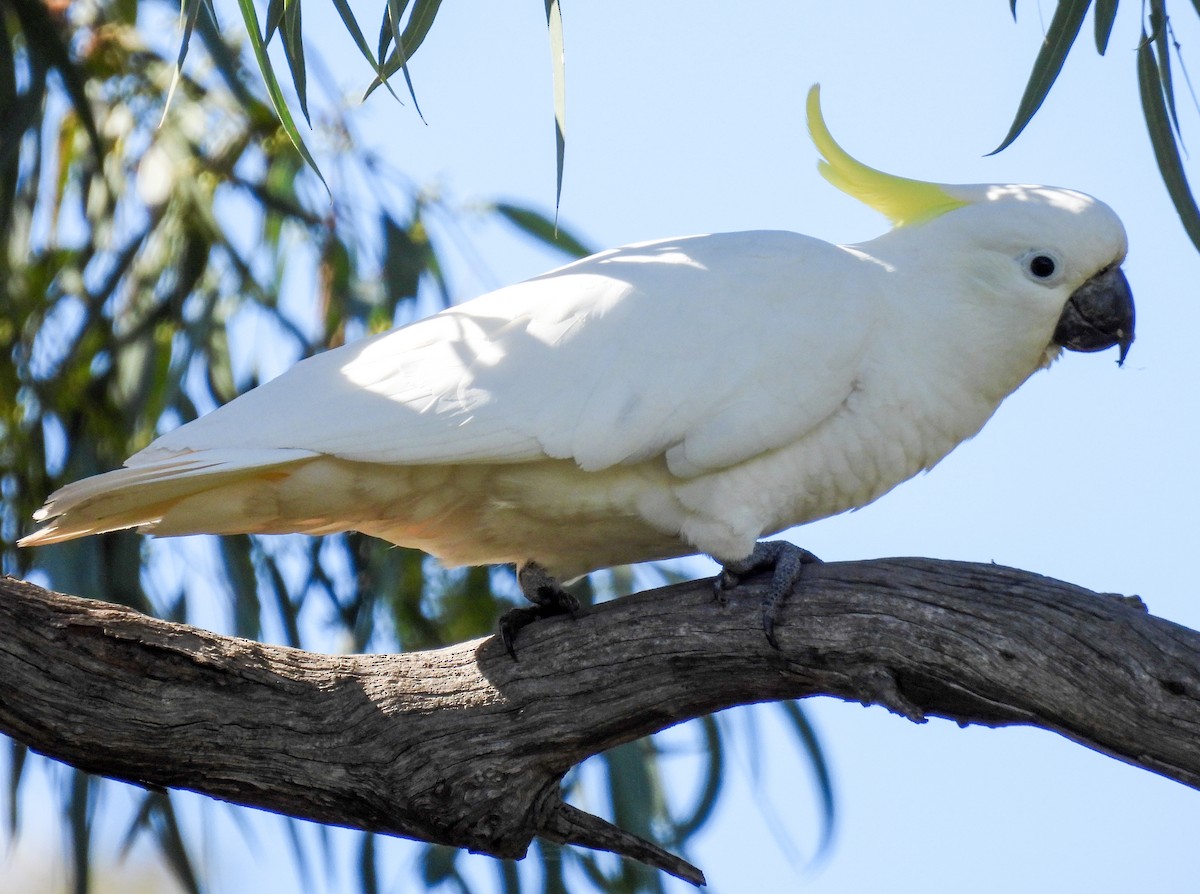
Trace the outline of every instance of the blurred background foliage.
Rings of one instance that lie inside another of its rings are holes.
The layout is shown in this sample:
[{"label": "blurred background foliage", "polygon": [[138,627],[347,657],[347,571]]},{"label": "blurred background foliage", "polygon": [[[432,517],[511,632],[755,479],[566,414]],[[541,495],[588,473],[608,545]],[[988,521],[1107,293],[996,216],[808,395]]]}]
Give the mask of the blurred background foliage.
[{"label": "blurred background foliage", "polygon": [[[0,301],[0,553],[4,571],[65,592],[130,605],[144,612],[307,648],[352,651],[419,650],[488,634],[518,592],[509,568],[446,572],[419,553],[353,533],[323,538],[243,536],[155,542],[127,530],[31,551],[14,548],[34,511],[58,485],[115,467],[159,434],[228,401],[297,359],[434,311],[454,298],[445,248],[431,232],[459,232],[462,218],[490,214],[570,258],[587,249],[545,212],[504,203],[455,208],[359,147],[351,114],[335,96],[309,103],[321,66],[301,40],[301,0],[271,0],[260,25],[252,0],[241,0],[242,28],[221,27],[208,0],[185,0],[176,32],[174,8],[147,0],[0,0]],[[663,761],[673,747],[649,738],[604,754],[565,780],[570,795],[630,830],[682,852],[721,799],[726,740],[737,720],[721,716],[692,725],[696,774],[688,791],[664,781]],[[95,891],[105,876],[95,830],[122,826],[120,854],[149,841],[180,890],[205,891],[204,872],[170,792],[133,790],[133,809],[122,813],[104,793],[113,784],[66,768],[54,769],[72,891]],[[495,888],[508,892],[589,888],[614,892],[659,892],[662,880],[645,869],[569,848],[536,847],[537,873],[497,861]],[[343,0],[334,1],[376,80],[414,107],[406,66],[435,19],[439,3],[387,0],[373,49]],[[471,891],[454,850],[389,842],[364,833],[350,856],[292,825],[290,854],[302,875],[313,862],[349,859],[360,891],[379,891],[378,855],[386,847],[422,847],[415,884]],[[789,730],[814,769],[826,827],[812,836],[826,842],[834,815],[831,784],[817,739],[798,705],[784,705]],[[9,836],[18,834],[24,814],[22,782],[38,759],[11,741],[5,807]],[[578,585],[584,602],[634,588],[632,572],[620,568]],[[547,6],[557,120],[561,125],[561,23],[553,0]],[[279,78],[264,47],[272,39],[282,43],[287,77]],[[237,823],[237,809],[214,804],[212,810]],[[312,124],[302,135],[291,108]],[[557,127],[559,176],[565,142]]]},{"label": "blurred background foliage", "polygon": [[[181,9],[148,0],[0,0],[0,324],[0,554],[3,570],[71,593],[128,604],[146,612],[309,648],[353,650],[421,649],[487,634],[517,592],[508,568],[446,572],[420,554],[362,536],[205,538],[202,543],[155,542],[124,531],[28,552],[13,546],[46,494],[68,481],[113,468],[159,433],[218,406],[302,357],[429,313],[455,298],[447,250],[432,233],[459,232],[462,218],[490,214],[570,258],[588,251],[546,212],[502,203],[455,207],[362,149],[341,98],[313,99],[323,67],[303,39],[301,0],[238,0],[239,28],[222,28],[210,0],[183,0]],[[604,754],[566,779],[571,796],[633,831],[682,852],[719,803],[730,735],[755,735],[753,713],[707,718],[692,725],[696,773],[692,791],[665,784],[663,765],[672,747],[653,737]],[[57,792],[73,891],[99,890],[94,835],[98,824],[124,823],[122,853],[149,840],[179,890],[201,892],[203,875],[169,792],[139,792],[134,810],[117,818],[102,793],[110,783],[64,768]],[[1142,111],[1162,177],[1191,240],[1200,248],[1200,215],[1182,165],[1183,145],[1175,109],[1180,79],[1196,103],[1164,0],[1143,0],[1136,68]],[[345,0],[332,1],[364,62],[364,98],[380,87],[407,106],[396,114],[421,114],[407,67],[435,22],[441,0],[381,0],[366,31]],[[655,892],[662,881],[644,868],[539,844],[533,852],[537,873],[496,862],[496,890]],[[1096,52],[1107,52],[1118,0],[1058,0],[1002,149],[1017,138],[1044,102],[1091,9]],[[351,859],[359,890],[378,891],[380,850],[400,845],[363,834],[352,857],[331,851],[326,837],[304,837],[292,823],[290,855],[303,874],[313,862]],[[566,156],[562,23],[557,0],[545,0],[559,188]],[[817,849],[828,843],[833,818],[832,784],[819,744],[799,705],[784,704],[788,727],[812,767],[825,822]],[[454,850],[422,846],[414,884],[471,892]],[[33,759],[12,742],[4,802],[10,836],[22,826],[21,784]],[[626,568],[581,583],[584,601],[627,591],[636,583]],[[213,806],[236,823],[238,809]]]}]

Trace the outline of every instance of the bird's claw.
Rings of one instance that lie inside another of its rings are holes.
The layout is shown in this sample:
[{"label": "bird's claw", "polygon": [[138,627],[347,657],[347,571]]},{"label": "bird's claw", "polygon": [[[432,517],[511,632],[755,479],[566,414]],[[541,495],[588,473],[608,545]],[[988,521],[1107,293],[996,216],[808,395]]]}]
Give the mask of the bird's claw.
[{"label": "bird's claw", "polygon": [[509,610],[501,616],[498,625],[500,637],[506,650],[513,660],[517,660],[515,648],[515,639],[518,632],[525,627],[540,619],[564,615],[573,615],[579,606],[577,600],[564,592],[571,599],[563,600],[561,604],[542,604],[526,607],[516,607]]},{"label": "bird's claw", "polygon": [[726,592],[736,587],[744,577],[756,571],[768,568],[773,569],[772,581],[762,601],[762,627],[768,643],[778,651],[779,645],[775,635],[775,626],[780,608],[800,578],[806,565],[820,564],[821,560],[811,552],[785,541],[766,541],[757,543],[750,556],[744,559],[723,564],[721,572],[713,579],[714,597],[723,604]]},{"label": "bird's claw", "polygon": [[740,582],[740,577],[723,567],[721,571],[713,578],[713,593],[714,597],[720,604],[724,605],[726,600],[725,596],[726,592],[736,587]]},{"label": "bird's claw", "polygon": [[499,620],[499,633],[506,650],[512,658],[516,661],[515,638],[521,629],[540,619],[564,615],[574,616],[581,606],[578,599],[566,590],[539,564],[530,560],[522,565],[517,572],[518,581],[523,593],[535,605],[514,608],[504,613]]}]

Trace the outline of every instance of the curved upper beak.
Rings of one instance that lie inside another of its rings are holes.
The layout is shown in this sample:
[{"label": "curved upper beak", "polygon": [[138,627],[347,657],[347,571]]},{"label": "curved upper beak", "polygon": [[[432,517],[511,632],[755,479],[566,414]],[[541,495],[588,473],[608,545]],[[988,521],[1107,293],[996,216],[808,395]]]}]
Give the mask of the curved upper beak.
[{"label": "curved upper beak", "polygon": [[1058,322],[1053,337],[1055,343],[1070,350],[1085,352],[1099,351],[1115,345],[1120,345],[1118,364],[1122,364],[1134,339],[1135,313],[1133,298],[1128,282],[1119,266],[1114,265],[1091,277],[1071,295]]}]

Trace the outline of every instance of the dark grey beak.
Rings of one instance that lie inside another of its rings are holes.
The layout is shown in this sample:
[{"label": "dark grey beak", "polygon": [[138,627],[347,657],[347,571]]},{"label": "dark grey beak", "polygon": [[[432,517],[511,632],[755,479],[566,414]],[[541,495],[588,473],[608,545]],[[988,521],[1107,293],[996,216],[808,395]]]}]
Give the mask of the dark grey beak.
[{"label": "dark grey beak", "polygon": [[1134,339],[1135,311],[1131,290],[1121,269],[1114,265],[1093,276],[1074,292],[1068,301],[1059,320],[1053,336],[1055,343],[1069,350],[1084,352],[1100,351],[1115,345],[1120,345],[1118,365],[1122,364]]}]

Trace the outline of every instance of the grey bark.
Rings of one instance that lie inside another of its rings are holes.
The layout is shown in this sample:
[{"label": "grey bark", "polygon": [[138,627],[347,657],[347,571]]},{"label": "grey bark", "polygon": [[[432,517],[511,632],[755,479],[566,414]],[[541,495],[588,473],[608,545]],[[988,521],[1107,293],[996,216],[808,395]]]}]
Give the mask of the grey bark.
[{"label": "grey bark", "polygon": [[393,655],[323,655],[230,637],[141,615],[127,608],[56,594],[13,579],[0,579],[0,729],[39,752],[86,770],[148,786],[175,787],[307,819],[462,847],[500,857],[521,858],[534,837],[608,850],[703,884],[698,868],[562,801],[559,784],[567,769],[596,753],[688,719],[738,704],[821,695],[882,705],[916,722],[934,714],[967,724],[1039,726],[1122,760],[1200,789],[1200,634],[1148,614],[1137,599],[1096,593],[1033,574],[997,566],[912,558],[812,566],[780,615],[777,652],[763,638],[758,606],[767,582],[750,578],[719,604],[708,581],[695,581],[619,599],[566,618],[541,621],[521,631],[515,663],[493,637],[434,651]]}]

